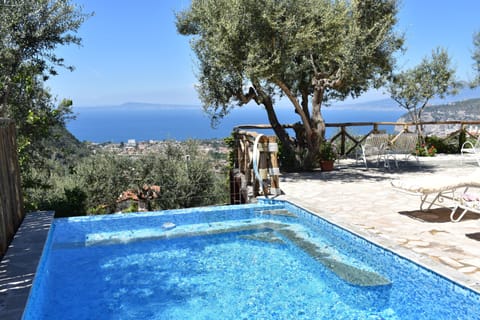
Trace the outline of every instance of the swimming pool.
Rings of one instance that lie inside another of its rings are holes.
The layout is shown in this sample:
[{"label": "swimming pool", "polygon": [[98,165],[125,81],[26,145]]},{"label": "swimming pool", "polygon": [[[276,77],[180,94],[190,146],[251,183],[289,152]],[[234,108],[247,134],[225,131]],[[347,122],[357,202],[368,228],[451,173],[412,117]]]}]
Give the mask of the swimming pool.
[{"label": "swimming pool", "polygon": [[480,295],[332,224],[287,202],[267,200],[253,205],[229,206],[164,211],[160,212],[56,219],[52,225],[23,318],[28,319],[321,319],[480,319]]}]

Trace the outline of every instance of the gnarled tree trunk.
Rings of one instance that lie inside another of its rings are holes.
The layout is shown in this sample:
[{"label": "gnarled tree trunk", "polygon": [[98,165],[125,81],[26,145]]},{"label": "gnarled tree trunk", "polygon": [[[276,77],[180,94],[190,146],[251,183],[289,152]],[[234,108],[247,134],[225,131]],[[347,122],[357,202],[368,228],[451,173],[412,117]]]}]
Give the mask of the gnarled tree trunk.
[{"label": "gnarled tree trunk", "polygon": [[317,167],[319,159],[318,154],[320,146],[323,141],[325,137],[325,122],[323,117],[321,113],[321,107],[323,99],[323,93],[324,89],[320,87],[321,88],[315,88],[312,99],[312,113],[310,121],[311,131],[312,132],[310,136],[306,136],[308,152],[305,158],[305,168],[310,169]]}]

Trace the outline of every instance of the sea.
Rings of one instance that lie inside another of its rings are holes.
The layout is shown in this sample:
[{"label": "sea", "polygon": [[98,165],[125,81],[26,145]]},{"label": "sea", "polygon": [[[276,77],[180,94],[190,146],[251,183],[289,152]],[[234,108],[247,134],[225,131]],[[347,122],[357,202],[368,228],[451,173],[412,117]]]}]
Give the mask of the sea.
[{"label": "sea", "polygon": [[[229,136],[235,127],[242,125],[259,124],[269,124],[266,112],[261,106],[251,105],[234,109],[213,128],[210,119],[205,113],[201,106],[165,105],[133,103],[127,103],[119,106],[77,107],[73,109],[76,118],[67,122],[67,128],[78,140],[97,143],[112,142],[126,142],[133,139],[137,141],[162,140],[173,140],[182,141],[190,139],[222,139]],[[378,108],[367,108],[363,106],[335,107],[323,107],[322,113],[327,123],[364,122],[390,122],[395,121],[406,112],[398,107]],[[292,124],[301,120],[294,111],[292,107],[277,107],[277,116],[282,124]],[[365,134],[373,128],[369,127],[354,127],[348,131],[353,134]],[[329,128],[326,133],[328,137],[339,131],[335,128]],[[272,130],[255,130],[265,134],[273,134]],[[388,132],[393,132],[394,126],[383,127]]]}]

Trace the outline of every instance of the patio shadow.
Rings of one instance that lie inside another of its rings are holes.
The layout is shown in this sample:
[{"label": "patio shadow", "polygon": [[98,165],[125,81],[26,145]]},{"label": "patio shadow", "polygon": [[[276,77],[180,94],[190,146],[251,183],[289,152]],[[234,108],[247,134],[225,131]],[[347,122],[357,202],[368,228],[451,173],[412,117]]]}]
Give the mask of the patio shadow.
[{"label": "patio shadow", "polygon": [[[413,219],[418,220],[423,222],[436,223],[448,223],[446,222],[452,223],[450,217],[451,209],[447,208],[434,208],[436,209],[431,209],[427,211],[413,210],[415,211],[403,211],[399,212],[399,214],[407,216]],[[480,219],[480,217],[478,214],[467,212],[460,222],[466,220],[476,220]]]},{"label": "patio shadow", "polygon": [[472,239],[475,240],[480,241],[480,232],[478,232],[476,233],[466,234],[467,237]]}]

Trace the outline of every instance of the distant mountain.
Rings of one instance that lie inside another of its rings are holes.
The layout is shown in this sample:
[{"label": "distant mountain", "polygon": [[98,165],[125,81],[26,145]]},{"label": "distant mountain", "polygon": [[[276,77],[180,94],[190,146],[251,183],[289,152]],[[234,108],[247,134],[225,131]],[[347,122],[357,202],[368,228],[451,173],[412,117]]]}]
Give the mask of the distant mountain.
[{"label": "distant mountain", "polygon": [[[402,107],[400,107],[397,102],[390,98],[386,98],[382,99],[374,100],[363,102],[355,102],[355,100],[346,103],[344,102],[336,103],[335,106],[336,109],[344,109],[361,108],[367,110],[381,110],[379,109],[388,110],[392,109],[397,110]],[[434,106],[442,106],[458,102],[474,99],[480,97],[480,87],[474,88],[465,87],[457,94],[448,96],[442,99],[438,98],[434,98],[429,101],[429,105]]]},{"label": "distant mountain", "polygon": [[[439,121],[462,120],[471,121],[476,120],[480,120],[480,98],[474,98],[476,99],[471,99],[452,102],[436,105],[426,107],[422,115],[422,121]],[[425,128],[425,133],[428,135],[444,136],[454,131],[458,130],[458,125],[427,126]],[[411,121],[409,115],[405,114],[397,120],[400,122],[406,122]]]},{"label": "distant mountain", "polygon": [[339,110],[344,109],[356,109],[360,108],[364,110],[368,110],[372,111],[379,110],[398,110],[399,108],[398,104],[394,100],[387,98],[388,99],[372,100],[373,101],[359,102],[343,103],[335,104],[334,108]]},{"label": "distant mountain", "polygon": [[461,90],[458,94],[449,96],[443,99],[436,98],[431,101],[430,104],[435,105],[448,104],[446,103],[457,102],[467,100],[475,99],[480,97],[480,87],[473,88],[469,88],[467,85],[465,88]]}]

